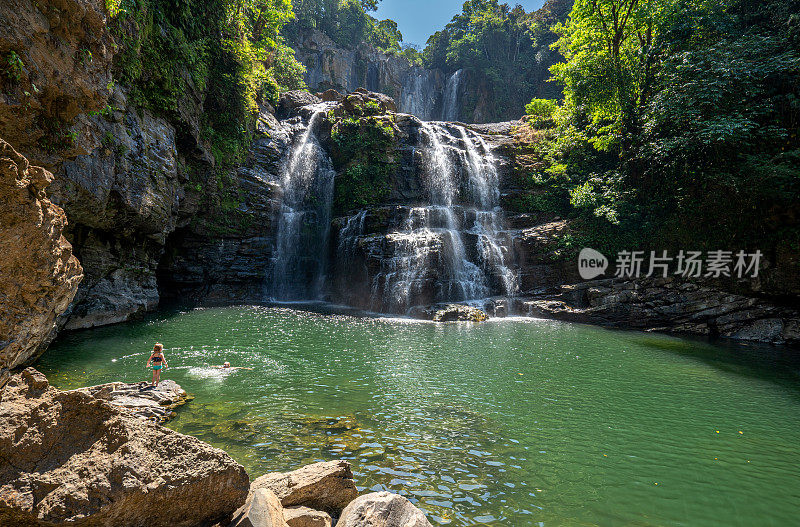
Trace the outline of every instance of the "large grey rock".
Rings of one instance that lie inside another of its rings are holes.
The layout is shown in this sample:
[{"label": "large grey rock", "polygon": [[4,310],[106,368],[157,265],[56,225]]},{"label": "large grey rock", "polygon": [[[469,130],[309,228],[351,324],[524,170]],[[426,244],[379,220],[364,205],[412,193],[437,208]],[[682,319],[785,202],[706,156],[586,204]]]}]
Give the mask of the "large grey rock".
[{"label": "large grey rock", "polygon": [[664,277],[628,280],[606,279],[562,285],[556,295],[545,294],[526,299],[518,299],[518,309],[527,314],[533,316],[645,330],[671,331],[763,342],[798,344],[798,335],[796,329],[800,323],[800,311],[757,298],[731,293],[704,283],[692,282],[671,277]]},{"label": "large grey rock", "polygon": [[172,234],[168,243],[169,249],[160,264],[159,293],[161,297],[197,301],[209,305],[223,305],[249,302],[253,304],[264,300],[264,280],[270,271],[269,266],[273,260],[274,240],[274,220],[281,205],[279,183],[284,159],[290,144],[293,130],[279,122],[268,112],[262,111],[257,122],[257,135],[250,149],[245,164],[230,172],[231,186],[240,198],[239,206],[225,215],[231,220],[224,230],[212,224],[211,218],[200,216],[188,225]]},{"label": "large grey rock", "polygon": [[265,488],[261,488],[252,493],[248,498],[245,504],[235,513],[232,521],[229,527],[288,527],[284,517],[284,510],[277,496],[270,490]]},{"label": "large grey rock", "polygon": [[277,109],[280,115],[286,115],[293,110],[306,106],[323,102],[320,98],[309,92],[301,90],[293,90],[281,94]]},{"label": "large grey rock", "polygon": [[384,491],[360,496],[348,505],[342,513],[335,527],[431,527],[430,523],[422,512],[403,496]]},{"label": "large grey rock", "polygon": [[333,89],[342,93],[352,92],[361,86],[373,92],[381,92],[397,100],[399,109],[404,112],[413,114],[425,120],[440,118],[442,95],[446,80],[443,72],[414,66],[404,57],[394,54],[387,54],[366,43],[362,43],[354,49],[342,49],[326,35],[318,30],[305,31],[293,45],[297,57],[306,67],[305,80],[309,87],[318,91]]},{"label": "large grey rock", "polygon": [[251,486],[251,492],[264,488],[272,490],[278,497],[284,507],[303,506],[332,513],[336,515],[358,495],[349,462],[344,461],[331,461],[312,464],[288,473],[269,473],[254,480]]},{"label": "large grey rock", "polygon": [[27,526],[69,522],[75,525],[94,526],[168,526],[189,527],[204,526],[227,520],[247,498],[249,479],[244,469],[224,452],[193,437],[183,435],[151,422],[143,421],[83,391],[60,391],[50,386],[44,376],[31,367],[10,379],[0,393],[0,462],[0,525]]},{"label": "large grey rock", "polygon": [[284,518],[289,527],[332,527],[332,522],[331,516],[325,512],[312,509],[307,507],[298,506],[284,508]]},{"label": "large grey rock", "polygon": [[112,111],[91,117],[90,134],[100,146],[90,153],[64,163],[52,186],[52,201],[64,208],[70,223],[65,235],[72,241],[75,253],[85,268],[85,276],[74,301],[62,324],[68,329],[78,329],[117,323],[157,307],[159,300],[156,271],[164,250],[167,236],[177,227],[179,212],[186,196],[184,175],[179,173],[177,134],[173,126],[146,110],[129,106],[124,92],[117,86],[111,100]]}]

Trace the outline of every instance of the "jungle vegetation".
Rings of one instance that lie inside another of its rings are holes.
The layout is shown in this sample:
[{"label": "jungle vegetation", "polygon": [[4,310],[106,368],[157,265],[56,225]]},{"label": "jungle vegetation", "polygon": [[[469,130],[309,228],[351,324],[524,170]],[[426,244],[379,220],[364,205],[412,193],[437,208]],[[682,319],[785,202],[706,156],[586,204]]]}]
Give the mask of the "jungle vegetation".
[{"label": "jungle vegetation", "polygon": [[555,45],[566,60],[550,68],[554,78],[564,89],[563,103],[532,101],[527,110],[540,134],[536,149],[545,163],[528,181],[532,186],[562,199],[550,199],[546,206],[578,218],[587,239],[575,240],[576,244],[592,244],[613,250],[649,243],[652,248],[798,250],[800,186],[800,2],[792,0],[660,0],[577,0],[567,21],[554,27],[560,38]]}]

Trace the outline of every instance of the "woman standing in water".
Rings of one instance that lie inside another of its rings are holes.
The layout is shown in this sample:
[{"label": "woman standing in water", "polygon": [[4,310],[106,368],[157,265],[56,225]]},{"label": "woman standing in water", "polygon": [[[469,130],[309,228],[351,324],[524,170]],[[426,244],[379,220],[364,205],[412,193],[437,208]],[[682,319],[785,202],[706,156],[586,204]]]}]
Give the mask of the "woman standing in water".
[{"label": "woman standing in water", "polygon": [[161,369],[168,367],[166,359],[163,352],[163,345],[160,343],[156,343],[148,361],[146,367],[152,367],[153,371],[152,383],[156,388],[159,382]]}]

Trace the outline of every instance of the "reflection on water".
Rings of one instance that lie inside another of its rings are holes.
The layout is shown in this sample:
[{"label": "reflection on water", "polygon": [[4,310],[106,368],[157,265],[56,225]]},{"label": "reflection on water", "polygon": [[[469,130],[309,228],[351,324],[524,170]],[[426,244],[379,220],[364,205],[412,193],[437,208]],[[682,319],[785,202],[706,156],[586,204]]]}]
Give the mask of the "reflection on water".
[{"label": "reflection on water", "polygon": [[[255,477],[268,471],[292,469],[315,460],[350,459],[360,489],[399,491],[425,510],[435,525],[722,525],[792,524],[800,507],[797,468],[800,464],[800,409],[797,354],[775,348],[723,344],[530,319],[508,319],[479,324],[432,324],[407,320],[310,313],[290,308],[245,307],[198,310],[156,316],[146,321],[71,334],[58,341],[38,364],[56,386],[67,388],[118,380],[144,380],[148,351],[156,340],[163,341],[171,368],[164,373],[196,396],[168,426],[225,449]],[[212,367],[227,361],[253,370],[226,371]]]}]

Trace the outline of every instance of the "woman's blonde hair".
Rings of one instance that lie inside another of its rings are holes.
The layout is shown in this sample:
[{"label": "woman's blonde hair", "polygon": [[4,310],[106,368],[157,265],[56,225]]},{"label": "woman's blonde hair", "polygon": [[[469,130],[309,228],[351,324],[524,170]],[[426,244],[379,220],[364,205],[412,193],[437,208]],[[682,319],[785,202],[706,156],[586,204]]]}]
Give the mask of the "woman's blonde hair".
[{"label": "woman's blonde hair", "polygon": [[154,346],[153,350],[154,352],[158,352],[163,351],[163,344],[159,343],[156,343]]}]

